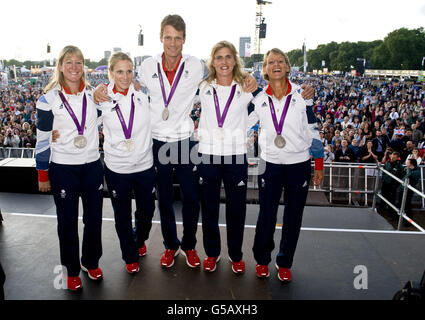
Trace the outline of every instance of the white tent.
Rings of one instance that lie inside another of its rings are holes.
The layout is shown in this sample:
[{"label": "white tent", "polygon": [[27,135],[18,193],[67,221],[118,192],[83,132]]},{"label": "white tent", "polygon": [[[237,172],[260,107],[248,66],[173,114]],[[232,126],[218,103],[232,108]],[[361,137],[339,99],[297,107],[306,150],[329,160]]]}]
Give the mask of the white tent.
[{"label": "white tent", "polygon": [[45,66],[41,68],[40,71],[43,72],[52,72],[54,71],[54,67],[49,67]]},{"label": "white tent", "polygon": [[26,68],[24,67],[26,66],[22,66],[20,69],[21,73],[31,73],[31,70],[30,70]]}]

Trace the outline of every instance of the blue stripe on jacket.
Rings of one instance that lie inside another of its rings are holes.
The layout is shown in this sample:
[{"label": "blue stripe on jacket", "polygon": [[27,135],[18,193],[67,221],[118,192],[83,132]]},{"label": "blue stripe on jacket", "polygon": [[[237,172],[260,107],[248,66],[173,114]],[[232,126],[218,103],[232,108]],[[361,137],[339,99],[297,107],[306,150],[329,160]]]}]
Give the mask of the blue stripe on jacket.
[{"label": "blue stripe on jacket", "polygon": [[52,131],[53,123],[53,117],[54,119],[53,113],[51,110],[47,111],[37,108],[37,129],[43,131]]}]

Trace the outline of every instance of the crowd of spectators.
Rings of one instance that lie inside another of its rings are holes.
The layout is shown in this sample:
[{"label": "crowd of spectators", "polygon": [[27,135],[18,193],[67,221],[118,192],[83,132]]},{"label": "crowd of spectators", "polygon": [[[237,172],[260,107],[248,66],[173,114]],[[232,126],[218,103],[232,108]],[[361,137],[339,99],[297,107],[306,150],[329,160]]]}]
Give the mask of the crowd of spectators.
[{"label": "crowd of spectators", "polygon": [[[423,161],[425,150],[425,85],[411,81],[389,80],[381,80],[364,77],[338,76],[309,76],[292,78],[295,83],[309,83],[315,90],[314,109],[319,127],[321,140],[325,149],[325,162],[347,162],[374,163],[378,161],[384,164],[391,158],[391,152],[399,153],[399,159],[404,165],[410,157],[416,159],[419,166]],[[20,84],[10,84],[5,87],[0,87],[0,147],[27,148],[34,148],[36,140],[36,102],[42,93],[42,89],[47,83],[49,77],[41,77],[34,86],[24,79]],[[88,79],[93,86],[108,81],[105,74],[88,75]],[[190,115],[197,130],[201,111],[201,105],[196,103]],[[258,145],[257,130],[253,130],[254,146]],[[102,132],[99,137],[102,141]],[[257,149],[254,154],[258,155]]]},{"label": "crowd of spectators", "polygon": [[[37,117],[36,110],[36,103],[38,99],[43,93],[43,89],[47,84],[49,79],[49,75],[43,75],[38,77],[35,84],[30,84],[30,77],[21,77],[18,82],[11,82],[6,86],[0,86],[0,148],[34,148],[36,143],[36,121]],[[107,81],[107,75],[103,74],[94,74],[87,77],[92,86],[96,86],[100,83]],[[100,132],[100,137],[102,140],[102,135]]]},{"label": "crowd of spectators", "polygon": [[6,87],[0,87],[0,147],[23,148],[34,148],[36,140],[36,105],[37,99],[41,96],[42,92],[41,86],[35,86],[19,84],[10,84]]},{"label": "crowd of spectators", "polygon": [[399,160],[404,164],[408,158],[422,159],[425,151],[425,141],[424,137],[425,127],[425,85],[411,81],[387,80],[359,77],[320,76],[298,79],[315,87],[314,111],[316,115],[322,143],[325,149],[325,162],[349,162],[372,163],[380,162],[384,164],[389,158],[392,152],[397,151],[400,156]]}]

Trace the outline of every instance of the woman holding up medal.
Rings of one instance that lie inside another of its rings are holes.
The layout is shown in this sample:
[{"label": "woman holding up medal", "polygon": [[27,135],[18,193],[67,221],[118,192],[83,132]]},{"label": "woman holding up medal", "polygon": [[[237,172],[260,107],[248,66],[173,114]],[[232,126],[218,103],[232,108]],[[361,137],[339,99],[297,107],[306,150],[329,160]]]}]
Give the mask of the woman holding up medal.
[{"label": "woman holding up medal", "polygon": [[[66,269],[68,290],[77,290],[83,287],[79,276],[80,268],[88,273],[89,279],[96,280],[103,278],[102,271],[98,265],[102,252],[101,236],[103,193],[103,167],[100,161],[96,106],[92,99],[92,92],[87,83],[84,70],[84,56],[78,47],[68,46],[61,50],[54,74],[48,85],[44,88],[45,94],[37,101],[37,127],[36,166],[39,178],[39,190],[43,192],[52,192],[56,206],[61,263]],[[80,194],[82,199],[84,231],[83,235],[81,263],[79,255],[78,220],[79,199]],[[60,130],[61,136],[56,143],[51,143],[52,130]]]},{"label": "woman holding up medal", "polygon": [[[271,253],[274,248],[274,234],[279,204],[283,188],[285,203],[281,241],[279,252],[276,259],[276,266],[278,270],[278,278],[285,283],[291,281],[291,268],[301,226],[303,212],[308,192],[311,174],[310,150],[318,140],[321,150],[318,154],[323,154],[323,147],[320,142],[319,134],[309,122],[306,110],[306,103],[301,97],[299,88],[288,80],[290,65],[287,57],[280,49],[272,49],[264,55],[263,66],[264,78],[269,81],[268,88],[254,99],[255,109],[249,116],[249,124],[253,125],[259,121],[260,126],[259,143],[261,150],[261,163],[265,166],[264,173],[259,176],[259,194],[260,210],[257,223],[253,249],[254,257],[257,262],[256,273],[258,277],[269,277],[268,265],[271,260]],[[314,184],[318,186],[323,178],[323,158],[315,158]]]},{"label": "woman holding up medal", "polygon": [[[147,96],[141,91],[136,91],[132,83],[133,79],[133,63],[129,56],[121,52],[117,52],[110,57],[109,64],[109,74],[110,82],[107,88],[111,101],[101,103],[103,124],[105,161],[105,177],[114,211],[116,229],[119,239],[122,252],[122,257],[126,264],[125,269],[132,274],[139,271],[138,258],[146,254],[146,246],[144,242],[148,239],[152,224],[152,219],[155,208],[154,192],[155,178],[155,171],[153,167],[152,145],[149,104]],[[134,234],[132,224],[132,210],[131,203],[133,193],[136,204]]]},{"label": "woman holding up medal", "polygon": [[248,106],[258,90],[253,93],[243,92],[244,76],[235,46],[227,41],[221,41],[213,47],[208,65],[209,69],[209,77],[200,84],[199,93],[202,109],[199,125],[199,151],[202,161],[199,167],[202,216],[203,241],[205,251],[207,255],[203,263],[203,270],[211,272],[215,271],[217,263],[220,259],[221,245],[219,225],[220,190],[223,181],[226,194],[226,216],[228,252],[234,274],[242,274],[245,270],[245,264],[242,258],[242,245],[246,212],[247,170],[248,166],[246,156],[247,150],[246,131],[248,115]]}]

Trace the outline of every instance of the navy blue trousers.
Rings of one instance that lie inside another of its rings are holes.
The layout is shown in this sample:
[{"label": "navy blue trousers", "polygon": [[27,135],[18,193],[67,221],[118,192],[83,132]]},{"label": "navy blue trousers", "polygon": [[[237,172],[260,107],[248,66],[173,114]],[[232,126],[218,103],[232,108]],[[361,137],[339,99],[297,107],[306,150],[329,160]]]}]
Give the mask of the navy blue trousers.
[{"label": "navy blue trousers", "polygon": [[101,232],[102,224],[103,188],[103,167],[100,160],[91,163],[80,165],[66,165],[51,163],[49,169],[49,174],[52,190],[57,211],[57,228],[59,239],[61,264],[67,268],[68,276],[78,276],[80,271],[79,245],[78,226],[79,204],[79,198],[81,195],[83,210],[83,222],[84,226],[82,246],[81,264],[90,269],[94,269],[98,267],[98,262],[102,254]]},{"label": "navy blue trousers", "polygon": [[[120,246],[122,253],[122,257],[126,264],[137,262],[139,258],[137,249],[143,246],[144,242],[149,238],[149,234],[152,226],[152,220],[155,209],[154,189],[155,185],[155,171],[153,167],[149,169],[139,172],[127,174],[121,174],[112,171],[105,166],[105,178],[114,212],[115,224],[116,231],[120,242]],[[132,196],[134,195],[136,205],[135,216],[135,225],[133,230],[132,217]]]},{"label": "navy blue trousers", "polygon": [[220,231],[219,226],[220,194],[221,186],[223,181],[226,196],[225,209],[228,253],[232,261],[239,262],[243,257],[242,248],[246,214],[247,175],[248,164],[245,155],[223,156],[212,156],[203,154],[202,156],[202,162],[199,166],[199,178],[201,200],[203,240],[205,252],[210,257],[216,257],[220,255],[221,249]]},{"label": "navy blue trousers", "polygon": [[279,252],[276,258],[276,262],[279,267],[287,268],[291,268],[301,228],[303,212],[308,192],[309,185],[311,177],[311,160],[301,163],[286,165],[279,165],[266,162],[265,172],[259,176],[259,194],[260,210],[256,227],[253,250],[254,257],[258,264],[267,265],[271,262],[271,254],[275,246],[274,241],[274,235],[280,198],[284,188],[284,200],[285,204],[283,216],[283,224]]},{"label": "navy blue trousers", "polygon": [[[180,246],[182,250],[191,250],[195,248],[196,242],[196,233],[200,210],[198,185],[197,184],[198,177],[196,168],[190,158],[190,153],[193,147],[195,147],[195,142],[188,139],[181,141],[170,143],[163,142],[153,139],[153,148],[154,162],[157,172],[156,180],[157,182],[157,193],[161,223],[161,229],[164,241],[164,245],[166,249],[177,250]],[[173,181],[174,171],[180,187],[182,203],[183,235],[181,242],[177,236],[177,232],[174,208],[173,207],[174,196],[173,189]]]}]

